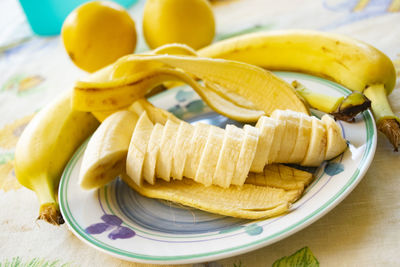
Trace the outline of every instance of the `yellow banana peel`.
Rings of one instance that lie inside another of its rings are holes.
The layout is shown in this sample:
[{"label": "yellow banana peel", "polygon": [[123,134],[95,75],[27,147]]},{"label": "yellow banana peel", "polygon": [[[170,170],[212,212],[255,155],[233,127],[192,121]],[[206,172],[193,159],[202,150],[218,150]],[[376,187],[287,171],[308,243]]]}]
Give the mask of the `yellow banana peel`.
[{"label": "yellow banana peel", "polygon": [[98,126],[98,122],[90,113],[73,110],[71,106],[71,91],[60,97],[38,112],[23,132],[17,144],[15,154],[15,171],[18,181],[24,186],[36,192],[40,204],[39,219],[43,219],[50,223],[57,224],[62,223],[62,218],[58,208],[57,197],[57,191],[59,180],[66,164],[75,151],[81,144],[84,140],[90,136]]}]

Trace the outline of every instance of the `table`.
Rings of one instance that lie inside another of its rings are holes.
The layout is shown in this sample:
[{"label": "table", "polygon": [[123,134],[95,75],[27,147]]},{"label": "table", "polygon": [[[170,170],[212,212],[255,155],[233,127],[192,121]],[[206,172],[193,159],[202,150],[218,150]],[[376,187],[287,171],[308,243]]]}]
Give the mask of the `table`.
[{"label": "table", "polygon": [[[35,112],[61,92],[71,87],[76,79],[84,74],[69,61],[59,36],[43,38],[33,35],[29,28],[18,2],[11,0],[2,0],[0,6],[0,121],[0,262],[11,261],[14,256],[23,261],[37,260],[58,261],[59,266],[68,262],[73,266],[151,266],[144,264],[130,263],[113,258],[85,245],[68,230],[66,224],[58,227],[35,220],[38,206],[34,193],[20,186],[16,180],[13,171],[14,148],[20,134]],[[249,253],[214,262],[197,264],[193,266],[270,266],[275,260],[293,253],[303,247],[308,246],[322,266],[399,266],[400,230],[400,153],[395,153],[383,135],[379,134],[375,158],[366,176],[351,194],[328,214],[307,228],[277,243]],[[398,83],[390,98],[395,113],[400,116],[400,0],[353,0],[349,1],[329,0],[283,0],[279,1],[265,0],[223,0],[212,2],[217,21],[217,40],[244,31],[297,28],[325,30],[345,34],[370,43],[391,57],[397,67]],[[141,31],[141,14],[144,4],[142,0],[129,9],[136,22],[139,35]],[[147,50],[143,39],[140,35],[137,52]]]}]

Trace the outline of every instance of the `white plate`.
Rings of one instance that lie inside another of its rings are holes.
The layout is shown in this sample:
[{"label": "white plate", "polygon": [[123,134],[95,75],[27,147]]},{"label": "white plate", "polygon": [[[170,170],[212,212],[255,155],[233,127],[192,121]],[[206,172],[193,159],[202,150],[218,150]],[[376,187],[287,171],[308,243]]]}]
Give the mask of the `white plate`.
[{"label": "white plate", "polygon": [[[116,257],[132,261],[163,264],[191,263],[215,260],[248,252],[275,242],[288,236],[306,227],[328,212],[346,197],[364,176],[374,156],[376,145],[376,129],[372,114],[368,111],[358,116],[355,123],[339,122],[345,137],[350,143],[349,148],[342,156],[324,164],[315,170],[315,180],[306,190],[302,198],[293,205],[288,213],[275,218],[253,221],[226,217],[212,214],[162,200],[149,199],[141,196],[117,179],[101,189],[94,191],[83,191],[78,184],[78,175],[86,143],[75,154],[64,171],[60,184],[59,195],[60,207],[65,220],[72,232],[82,240],[93,247]],[[213,112],[187,87],[181,87],[164,93],[151,99],[155,105],[169,110],[188,121],[204,121],[222,126],[228,122],[226,118]],[[289,82],[296,79],[312,90],[322,90],[333,95],[346,95],[349,91],[341,86],[326,80],[302,74],[283,72],[276,73]]]}]

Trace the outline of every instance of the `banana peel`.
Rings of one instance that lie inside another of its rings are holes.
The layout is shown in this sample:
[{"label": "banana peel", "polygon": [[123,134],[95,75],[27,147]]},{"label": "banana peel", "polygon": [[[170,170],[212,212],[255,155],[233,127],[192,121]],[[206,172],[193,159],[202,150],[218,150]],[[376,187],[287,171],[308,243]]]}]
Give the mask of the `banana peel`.
[{"label": "banana peel", "polygon": [[[100,75],[95,73],[96,78],[92,78],[85,81],[78,81],[75,86],[73,101],[73,107],[78,110],[96,112],[113,111],[124,108],[134,101],[147,96],[154,87],[168,81],[179,81],[184,82],[193,88],[211,108],[228,117],[239,121],[248,122],[256,121],[261,115],[270,113],[278,107],[290,109],[308,114],[308,109],[298,97],[291,86],[271,73],[259,68],[242,63],[201,58],[189,56],[142,54],[123,57],[111,67],[99,71]],[[142,65],[155,67],[146,71],[134,72]],[[192,77],[203,80],[203,85]],[[118,72],[118,78],[114,74]]]},{"label": "banana peel", "polygon": [[169,182],[163,181],[158,181],[153,185],[144,184],[138,187],[127,175],[121,175],[122,178],[129,186],[142,195],[151,198],[163,199],[202,210],[222,215],[248,219],[257,219],[271,217],[280,215],[288,211],[290,204],[297,200],[301,194],[301,190],[290,190],[286,191],[282,189],[258,186],[247,184],[240,186],[232,186],[226,189],[218,186],[211,186],[207,187],[188,179],[178,180],[174,180]]},{"label": "banana peel", "polygon": [[308,110],[303,103],[297,96],[292,87],[274,74],[255,66],[234,61],[186,56],[157,55],[151,56],[146,55],[140,58],[137,56],[126,56],[120,59],[116,64],[116,68],[125,68],[130,65],[132,60],[136,65],[136,61],[154,61],[163,63],[174,68],[178,68],[193,75],[198,78],[207,82],[218,84],[228,92],[232,92],[244,98],[255,105],[257,109],[262,110],[267,114],[278,108],[283,109],[289,109],[308,114]]},{"label": "banana peel", "polygon": [[18,181],[24,186],[34,191],[38,197],[40,205],[39,218],[56,225],[63,222],[59,209],[57,201],[57,190],[59,181],[62,173],[68,161],[75,151],[95,130],[98,126],[98,122],[90,113],[78,111],[71,108],[71,98],[72,92],[70,91],[62,95],[38,112],[28,125],[24,130],[16,145],[15,158],[15,171]]}]

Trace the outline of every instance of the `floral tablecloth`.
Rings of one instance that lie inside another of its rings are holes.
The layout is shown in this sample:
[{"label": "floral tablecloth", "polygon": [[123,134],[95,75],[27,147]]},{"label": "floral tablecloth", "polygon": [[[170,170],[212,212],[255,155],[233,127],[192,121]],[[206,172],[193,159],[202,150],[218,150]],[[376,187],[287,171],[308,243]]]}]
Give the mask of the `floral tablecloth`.
[{"label": "floral tablecloth", "polygon": [[[34,193],[20,186],[16,180],[13,170],[14,148],[20,134],[35,112],[61,92],[70,88],[75,80],[85,74],[73,65],[67,57],[59,37],[41,38],[32,34],[18,2],[14,0],[1,0],[0,5],[0,200],[0,262],[21,261],[42,260],[58,265],[69,264],[73,266],[150,266],[118,260],[85,245],[72,234],[65,225],[58,227],[35,220],[38,208]],[[400,244],[400,154],[394,152],[386,139],[380,134],[375,158],[367,174],[358,186],[342,203],[321,219],[305,229],[277,243],[249,253],[214,262],[198,264],[194,266],[269,266],[276,260],[292,253],[305,246],[309,247],[322,266],[400,266],[399,250]],[[395,63],[400,81],[400,0],[395,0],[230,0],[212,1],[217,21],[217,40],[244,32],[263,30],[294,28],[315,29],[342,33],[369,43],[386,53]],[[140,33],[141,15],[144,1],[139,1],[129,9]],[[396,114],[400,116],[400,82],[389,98]],[[137,51],[147,50],[140,34]]]}]

